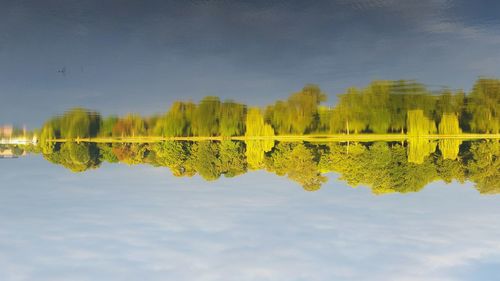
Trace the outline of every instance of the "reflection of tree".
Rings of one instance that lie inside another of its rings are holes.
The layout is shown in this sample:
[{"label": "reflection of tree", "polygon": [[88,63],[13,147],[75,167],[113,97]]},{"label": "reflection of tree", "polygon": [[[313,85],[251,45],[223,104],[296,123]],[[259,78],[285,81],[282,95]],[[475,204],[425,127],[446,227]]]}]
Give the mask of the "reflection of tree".
[{"label": "reflection of tree", "polygon": [[270,121],[276,131],[280,134],[304,134],[315,130],[318,124],[319,119],[318,110],[318,106],[321,102],[326,101],[326,96],[317,85],[306,85],[301,91],[293,94],[285,101],[278,101],[273,105],[267,107],[266,112],[266,116]]},{"label": "reflection of tree", "polygon": [[451,135],[463,133],[459,125],[459,123],[458,116],[454,113],[444,113],[441,118],[441,122],[440,120],[438,131],[439,129],[439,134],[446,135]]},{"label": "reflection of tree", "polygon": [[43,142],[58,138],[71,139],[93,137],[97,135],[100,129],[101,118],[99,114],[82,108],[75,108],[66,112],[61,116],[57,116],[45,122],[41,130],[40,137],[40,141]]},{"label": "reflection of tree", "polygon": [[417,136],[433,134],[437,132],[435,122],[424,115],[424,111],[420,109],[410,110],[407,113],[407,131],[408,135],[413,136]]},{"label": "reflection of tree", "polygon": [[144,135],[146,131],[145,122],[140,116],[130,114],[125,117],[126,118],[120,119],[116,122],[112,130],[112,135],[115,137],[131,137]]},{"label": "reflection of tree", "polygon": [[222,136],[240,136],[244,134],[245,130],[245,106],[231,101],[227,101],[221,104],[220,111],[219,134]]},{"label": "reflection of tree", "polygon": [[245,136],[250,137],[263,137],[274,136],[274,130],[270,125],[265,123],[264,118],[258,108],[249,108],[246,118],[246,131]]},{"label": "reflection of tree", "polygon": [[476,83],[470,96],[469,110],[472,116],[472,120],[470,122],[471,129],[477,132],[488,133],[500,133],[500,80],[488,79],[479,79]]},{"label": "reflection of tree", "polygon": [[[245,105],[230,100],[222,102],[217,96],[204,97],[199,103],[175,101],[168,111],[162,114],[147,117],[131,114],[121,117],[111,116],[103,119],[98,113],[80,108],[76,108],[47,121],[39,131],[40,141],[56,139],[74,139],[101,137],[142,137],[146,136],[165,137],[184,137],[195,136],[208,137],[257,136],[286,135],[372,133],[380,134],[393,133],[407,133],[412,136],[435,134],[457,135],[463,132],[496,134],[500,132],[500,80],[492,79],[478,79],[471,93],[466,94],[462,91],[452,92],[448,89],[432,92],[423,85],[413,81],[374,81],[364,88],[349,87],[345,93],[339,94],[336,105],[321,105],[327,98],[317,85],[307,85],[300,91],[292,94],[285,100],[281,100],[262,108],[251,108],[247,111]],[[51,148],[45,141],[48,152]]]},{"label": "reflection of tree", "polygon": [[[249,168],[253,169],[257,169],[262,168],[265,156],[264,154],[272,149],[274,145],[274,141],[269,139],[259,140],[253,140],[249,139],[245,141],[246,147],[246,155],[247,161]],[[274,135],[274,131],[272,127],[264,122],[264,119],[258,108],[249,108],[246,119],[246,137],[259,137],[272,136]]]},{"label": "reflection of tree", "polygon": [[154,131],[155,135],[172,137],[177,136],[182,136],[189,135],[187,132],[187,128],[189,124],[188,113],[191,108],[189,103],[179,102],[178,101],[173,103],[168,113],[163,116],[159,118],[155,125]]},{"label": "reflection of tree", "polygon": [[197,135],[202,136],[214,136],[218,134],[219,130],[219,115],[221,103],[218,97],[209,96],[203,99],[195,110],[194,117],[192,124],[193,128],[193,132]]},{"label": "reflection of tree", "polygon": [[[459,121],[458,116],[454,113],[443,113],[438,129],[440,134],[445,135],[452,135],[461,134],[462,131],[459,125]],[[458,139],[439,139],[439,149],[442,154],[444,159],[449,159],[453,160],[457,159],[459,152],[459,148],[462,141]]]},{"label": "reflection of tree", "polygon": [[347,91],[347,93],[339,96],[339,103],[333,110],[331,115],[330,130],[331,133],[342,133],[344,132],[348,134],[352,132],[357,133],[361,132],[367,127],[366,120],[363,115],[364,108],[363,108],[361,103],[362,97],[361,93],[355,88],[352,88]]}]

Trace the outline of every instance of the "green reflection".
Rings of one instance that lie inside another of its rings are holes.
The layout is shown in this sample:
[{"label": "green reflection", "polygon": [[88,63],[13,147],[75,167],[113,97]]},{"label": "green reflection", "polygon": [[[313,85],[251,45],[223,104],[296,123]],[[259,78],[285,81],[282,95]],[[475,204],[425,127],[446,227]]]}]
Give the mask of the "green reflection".
[{"label": "green reflection", "polygon": [[262,108],[250,108],[230,100],[221,102],[218,97],[206,97],[198,103],[176,101],[166,113],[148,117],[131,114],[121,117],[114,116],[102,118],[98,113],[77,108],[48,120],[39,131],[38,136],[42,142],[46,140],[86,140],[103,141],[117,139],[130,140],[136,138],[149,141],[160,138],[241,138],[301,136],[334,136],[366,134],[385,136],[389,138],[399,134],[410,137],[437,136],[454,136],[468,134],[499,134],[500,126],[500,80],[492,79],[478,79],[470,93],[466,94],[462,91],[451,91],[447,89],[432,91],[421,84],[411,81],[375,81],[363,89],[351,88],[339,95],[337,103],[332,106],[322,105],[326,100],[326,96],[317,86],[308,85],[285,100],[281,100]]},{"label": "green reflection", "polygon": [[437,180],[462,182],[469,180],[476,183],[476,187],[483,195],[499,192],[500,79],[478,79],[470,93],[445,89],[433,91],[414,81],[375,81],[364,88],[351,88],[339,95],[335,105],[325,105],[327,95],[314,85],[308,85],[288,98],[263,107],[250,107],[230,100],[222,101],[216,96],[205,97],[199,103],[176,101],[166,113],[146,117],[132,114],[120,117],[116,116],[102,117],[99,113],[78,108],[47,120],[40,129],[30,132],[6,126],[0,129],[0,143],[16,144],[33,143],[32,145],[3,148],[1,157],[17,156],[23,150],[41,154],[50,162],[61,165],[75,172],[80,172],[99,167],[102,162],[150,165],[169,168],[175,176],[192,176],[197,174],[207,180],[216,180],[222,176],[233,177],[251,170],[265,170],[296,182],[309,191],[318,190],[326,180],[325,173],[335,172],[351,186],[366,185],[376,194],[419,191],[427,184]]}]

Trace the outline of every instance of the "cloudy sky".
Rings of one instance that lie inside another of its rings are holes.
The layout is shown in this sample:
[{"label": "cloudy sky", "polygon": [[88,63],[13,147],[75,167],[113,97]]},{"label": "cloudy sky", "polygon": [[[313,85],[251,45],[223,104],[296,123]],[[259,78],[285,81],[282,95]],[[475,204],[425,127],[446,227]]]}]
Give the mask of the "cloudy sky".
[{"label": "cloudy sky", "polygon": [[281,177],[263,172],[253,172],[234,178],[205,183],[201,178],[174,178],[166,168],[112,164],[81,174],[74,174],[60,166],[50,164],[39,156],[0,161],[2,176],[0,198],[0,280],[23,280],[181,280],[204,281],[226,280],[259,281],[289,281],[364,280],[377,281],[426,280],[493,280],[500,275],[500,228],[499,221],[500,207],[497,196],[480,196],[470,183],[462,185],[438,182],[431,184],[419,193],[373,196],[366,187],[351,188],[331,175],[328,183],[319,191],[311,193]]},{"label": "cloudy sky", "polygon": [[[133,112],[148,114],[165,111],[175,99],[197,100],[206,95],[217,95],[255,105],[262,105],[287,96],[307,83],[318,83],[330,96],[330,102],[348,86],[363,86],[373,79],[415,79],[435,87],[446,86],[469,90],[477,76],[500,76],[500,1],[409,0],[265,1],[133,1],[126,0],[90,1],[30,1],[0,0],[0,122],[38,126],[47,118],[74,106],[83,106],[100,111],[104,114]],[[58,73],[65,66],[66,74]]]}]

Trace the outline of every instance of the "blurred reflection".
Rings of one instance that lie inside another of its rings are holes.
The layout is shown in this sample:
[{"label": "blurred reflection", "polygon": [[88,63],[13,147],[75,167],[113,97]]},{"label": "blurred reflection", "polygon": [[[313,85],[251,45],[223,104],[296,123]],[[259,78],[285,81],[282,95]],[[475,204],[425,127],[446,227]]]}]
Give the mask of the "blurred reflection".
[{"label": "blurred reflection", "polygon": [[351,88],[339,96],[337,104],[331,107],[320,104],[326,101],[326,95],[316,85],[308,85],[285,100],[280,100],[264,108],[248,107],[230,100],[222,101],[216,96],[206,97],[198,103],[177,101],[166,113],[147,117],[136,115],[102,117],[99,113],[77,108],[50,119],[38,130],[30,132],[3,125],[0,137],[3,143],[16,144],[2,147],[0,156],[7,158],[22,154],[19,150],[39,153],[50,162],[61,165],[77,173],[99,167],[102,162],[150,165],[169,168],[175,176],[192,176],[197,174],[207,180],[215,180],[222,176],[233,177],[251,170],[265,170],[299,183],[306,191],[318,190],[326,180],[325,173],[336,172],[351,186],[363,185],[371,187],[374,193],[415,192],[434,181],[472,180],[481,193],[495,193],[500,190],[499,181],[500,80],[482,78],[477,81],[470,93],[445,89],[433,91],[414,81],[375,81],[363,89]]},{"label": "blurred reflection", "polygon": [[264,108],[250,108],[230,100],[222,102],[218,97],[206,97],[198,103],[177,101],[165,114],[146,117],[132,114],[121,117],[114,116],[102,117],[96,112],[77,108],[48,120],[39,131],[39,137],[42,142],[48,140],[75,140],[89,138],[143,138],[190,137],[213,138],[280,136],[363,134],[376,134],[380,135],[401,134],[418,137],[431,135],[452,136],[466,133],[481,134],[498,134],[500,129],[500,80],[490,79],[478,79],[469,95],[459,90],[454,92],[449,90],[431,91],[421,84],[411,81],[374,81],[364,89],[352,88],[339,95],[337,104],[333,106],[322,105],[326,100],[326,95],[316,85],[307,85],[300,91],[291,95],[288,99],[278,101]]}]

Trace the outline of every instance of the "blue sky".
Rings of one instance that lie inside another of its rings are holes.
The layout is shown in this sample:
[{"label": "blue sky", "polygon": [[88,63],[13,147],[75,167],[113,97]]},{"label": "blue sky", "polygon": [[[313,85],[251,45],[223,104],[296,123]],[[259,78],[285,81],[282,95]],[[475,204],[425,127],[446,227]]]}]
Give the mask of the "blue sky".
[{"label": "blue sky", "polygon": [[[198,100],[205,95],[217,95],[255,105],[264,105],[298,90],[307,83],[318,83],[330,96],[330,103],[334,103],[335,95],[354,85],[363,86],[373,79],[417,79],[434,87],[445,86],[469,89],[479,75],[500,77],[500,38],[499,17],[500,5],[498,1],[417,0],[407,1],[382,0],[292,1],[134,1],[128,0],[92,1],[19,1],[1,0],[0,6],[0,95],[2,102],[0,123],[26,123],[31,127],[38,126],[47,118],[74,106],[83,106],[100,111],[104,114],[134,112],[145,114],[165,111],[175,99]],[[63,67],[68,70],[65,76],[56,71]]]},{"label": "blue sky", "polygon": [[100,169],[76,175],[59,166],[48,164],[38,155],[18,159],[0,161],[2,180],[0,193],[0,280],[291,280],[492,280],[500,274],[499,207],[496,196],[480,196],[470,183],[446,185],[440,182],[433,183],[417,194],[373,196],[366,187],[352,188],[332,177],[319,192],[308,193],[286,179],[263,172],[253,172],[236,178],[207,183],[200,178],[174,178],[166,168],[104,164]]}]

